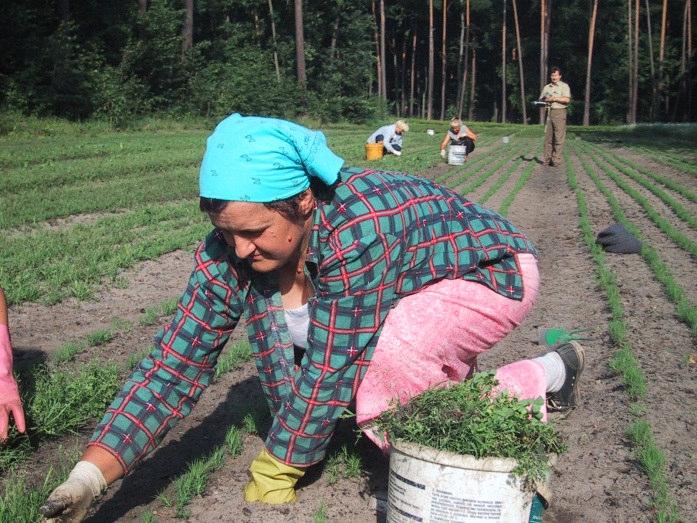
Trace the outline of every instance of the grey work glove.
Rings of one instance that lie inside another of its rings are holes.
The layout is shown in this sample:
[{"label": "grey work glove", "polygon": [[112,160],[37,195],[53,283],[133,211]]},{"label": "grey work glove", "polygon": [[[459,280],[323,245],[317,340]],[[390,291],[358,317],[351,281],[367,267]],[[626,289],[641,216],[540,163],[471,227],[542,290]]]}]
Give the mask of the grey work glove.
[{"label": "grey work glove", "polygon": [[107,486],[104,476],[95,464],[85,461],[79,461],[69,475],[68,479],[54,490],[39,510],[44,517],[43,523],[77,523],[83,520],[93,500],[104,492]]}]

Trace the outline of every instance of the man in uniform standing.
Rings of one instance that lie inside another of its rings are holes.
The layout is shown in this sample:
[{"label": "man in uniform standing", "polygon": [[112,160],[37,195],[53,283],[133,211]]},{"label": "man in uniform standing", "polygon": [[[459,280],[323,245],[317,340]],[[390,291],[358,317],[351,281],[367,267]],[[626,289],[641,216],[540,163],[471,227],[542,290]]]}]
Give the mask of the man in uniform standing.
[{"label": "man in uniform standing", "polygon": [[550,76],[551,82],[544,87],[539,99],[548,103],[547,110],[546,128],[543,157],[543,163],[552,166],[560,164],[563,145],[564,144],[566,129],[566,109],[571,99],[570,86],[561,80],[562,75],[559,67],[552,67]]}]

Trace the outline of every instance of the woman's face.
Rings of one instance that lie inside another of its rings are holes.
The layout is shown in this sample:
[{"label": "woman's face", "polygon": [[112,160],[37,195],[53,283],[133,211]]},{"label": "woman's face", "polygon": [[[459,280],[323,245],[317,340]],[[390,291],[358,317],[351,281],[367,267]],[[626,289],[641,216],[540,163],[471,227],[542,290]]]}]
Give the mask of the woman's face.
[{"label": "woman's face", "polygon": [[301,210],[304,218],[292,220],[260,203],[242,202],[230,202],[223,211],[215,215],[210,215],[211,223],[221,231],[227,243],[234,248],[237,256],[248,261],[254,271],[266,273],[278,270],[293,264],[297,265],[304,245],[303,239],[309,230],[311,210],[315,207],[311,193],[307,191],[312,202],[312,207],[307,207],[308,202],[301,199]]}]

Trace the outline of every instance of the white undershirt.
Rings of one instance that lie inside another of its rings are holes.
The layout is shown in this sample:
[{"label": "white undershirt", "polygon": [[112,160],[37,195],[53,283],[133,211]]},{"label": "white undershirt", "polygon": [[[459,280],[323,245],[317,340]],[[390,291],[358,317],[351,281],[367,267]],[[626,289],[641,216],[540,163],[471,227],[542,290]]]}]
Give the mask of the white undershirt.
[{"label": "white undershirt", "polygon": [[308,304],[306,303],[300,307],[292,309],[284,309],[285,319],[294,345],[306,349],[308,348],[308,340],[307,342],[309,327],[309,315]]}]

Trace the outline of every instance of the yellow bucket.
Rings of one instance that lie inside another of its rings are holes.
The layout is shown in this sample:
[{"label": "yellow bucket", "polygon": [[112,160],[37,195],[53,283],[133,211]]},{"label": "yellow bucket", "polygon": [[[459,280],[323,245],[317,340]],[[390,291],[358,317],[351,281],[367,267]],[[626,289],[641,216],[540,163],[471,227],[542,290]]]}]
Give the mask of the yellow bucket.
[{"label": "yellow bucket", "polygon": [[384,147],[382,142],[377,143],[369,143],[365,144],[365,148],[366,160],[378,160],[382,159],[383,155],[383,151]]}]

